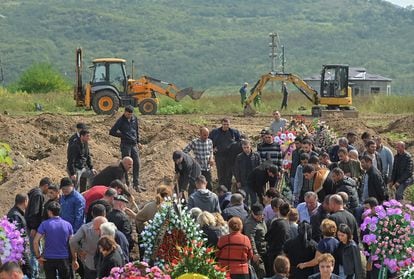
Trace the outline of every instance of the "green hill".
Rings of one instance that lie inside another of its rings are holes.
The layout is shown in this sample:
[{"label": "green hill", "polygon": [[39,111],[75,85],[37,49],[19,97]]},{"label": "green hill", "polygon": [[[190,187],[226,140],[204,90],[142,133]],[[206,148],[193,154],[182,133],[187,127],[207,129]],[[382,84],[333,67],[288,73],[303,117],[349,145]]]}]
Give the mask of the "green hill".
[{"label": "green hill", "polygon": [[192,86],[205,89],[218,86],[238,85],[245,81],[253,82],[262,74],[270,70],[269,47],[269,32],[278,32],[286,52],[286,71],[298,73],[303,77],[319,71],[323,63],[342,63],[365,67],[370,71],[393,79],[393,91],[412,94],[414,90],[414,10],[400,8],[382,0],[168,0],[1,0],[0,5],[0,54],[6,83],[11,83],[28,67],[34,62],[45,61],[54,65],[71,80],[74,74],[75,48],[81,46],[84,50],[86,63],[93,58],[112,56],[135,60],[138,75],[145,74],[176,83],[181,86]]}]

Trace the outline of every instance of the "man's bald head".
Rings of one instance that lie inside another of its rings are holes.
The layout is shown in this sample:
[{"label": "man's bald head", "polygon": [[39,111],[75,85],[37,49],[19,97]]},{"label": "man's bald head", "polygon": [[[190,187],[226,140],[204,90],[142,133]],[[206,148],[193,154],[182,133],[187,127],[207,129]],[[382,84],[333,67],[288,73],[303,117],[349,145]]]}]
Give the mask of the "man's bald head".
[{"label": "man's bald head", "polygon": [[396,143],[396,149],[398,154],[403,154],[405,151],[406,146],[404,142],[400,141]]},{"label": "man's bald head", "polygon": [[200,139],[203,141],[207,140],[208,136],[209,136],[209,132],[208,128],[204,127],[201,127],[199,131]]},{"label": "man's bald head", "polygon": [[107,218],[103,216],[99,216],[95,218],[94,218],[92,222],[94,231],[98,232],[99,235],[100,233],[100,226],[103,224],[108,222]]}]

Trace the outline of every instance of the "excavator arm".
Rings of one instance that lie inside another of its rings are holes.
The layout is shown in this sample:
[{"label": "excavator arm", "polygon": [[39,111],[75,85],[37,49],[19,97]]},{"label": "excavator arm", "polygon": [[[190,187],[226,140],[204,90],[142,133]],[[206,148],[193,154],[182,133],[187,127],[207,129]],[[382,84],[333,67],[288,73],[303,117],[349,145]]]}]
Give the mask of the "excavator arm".
[{"label": "excavator arm", "polygon": [[250,91],[250,96],[246,99],[244,109],[244,115],[254,115],[255,113],[254,109],[251,106],[251,104],[255,98],[259,95],[265,86],[269,81],[280,81],[290,83],[297,87],[300,92],[311,102],[315,105],[318,105],[320,102],[318,92],[310,86],[298,76],[294,74],[288,73],[275,73],[271,72],[262,76],[255,84]]},{"label": "excavator arm", "polygon": [[142,76],[142,77],[134,81],[132,85],[132,94],[141,92],[146,91],[155,92],[159,94],[164,95],[178,101],[182,100],[186,96],[188,96],[195,100],[199,99],[205,91],[195,91],[190,87],[180,90],[175,84],[163,81],[152,77],[146,76]]}]

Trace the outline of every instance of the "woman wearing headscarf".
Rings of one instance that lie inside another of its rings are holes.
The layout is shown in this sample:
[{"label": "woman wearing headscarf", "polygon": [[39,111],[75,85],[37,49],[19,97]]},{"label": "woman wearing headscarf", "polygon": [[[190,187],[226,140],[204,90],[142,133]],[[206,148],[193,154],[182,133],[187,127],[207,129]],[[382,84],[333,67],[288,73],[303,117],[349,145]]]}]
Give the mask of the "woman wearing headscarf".
[{"label": "woman wearing headscarf", "polygon": [[306,268],[302,269],[297,268],[297,265],[300,263],[309,261],[313,259],[315,255],[317,244],[312,238],[312,228],[310,224],[305,221],[298,224],[298,234],[295,238],[288,240],[285,244],[283,248],[284,252],[289,259],[291,266],[291,270],[289,278],[294,279],[299,279],[306,278],[313,274],[313,267]]}]

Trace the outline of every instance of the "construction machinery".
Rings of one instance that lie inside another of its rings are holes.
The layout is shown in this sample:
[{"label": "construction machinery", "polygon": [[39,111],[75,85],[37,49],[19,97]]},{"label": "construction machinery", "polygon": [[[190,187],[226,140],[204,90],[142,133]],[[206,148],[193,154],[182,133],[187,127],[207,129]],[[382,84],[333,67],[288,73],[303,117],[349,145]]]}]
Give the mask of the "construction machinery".
[{"label": "construction machinery", "polygon": [[82,78],[82,69],[83,65],[82,58],[82,51],[80,47],[76,51],[76,82],[74,90],[74,98],[76,101],[76,106],[94,110],[98,114],[113,114],[121,107],[131,105],[138,108],[142,114],[154,114],[157,112],[159,101],[157,94],[163,95],[178,101],[187,96],[193,99],[199,99],[202,95],[204,91],[194,91],[191,87],[180,90],[175,84],[166,82],[147,76],[142,76],[137,79],[133,79],[133,71],[131,77],[126,74],[126,60],[117,58],[104,58],[94,59],[90,67],[92,71],[91,80],[87,83],[83,85]]},{"label": "construction machinery", "polygon": [[352,105],[352,91],[348,83],[348,78],[349,66],[347,65],[331,64],[329,65],[323,65],[321,76],[320,93],[309,85],[297,75],[289,73],[277,73],[273,72],[263,75],[257,82],[250,91],[250,96],[245,100],[244,112],[245,116],[253,115],[257,112],[251,107],[251,105],[255,98],[260,95],[266,84],[270,81],[279,81],[293,84],[309,101],[313,103],[312,112],[312,116],[317,117],[325,116],[332,113],[339,113],[346,117],[358,117],[358,112]]}]

